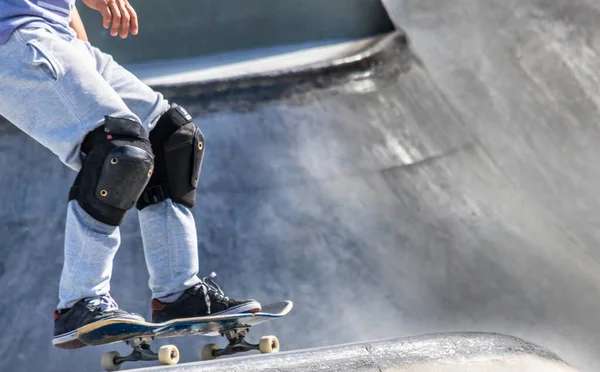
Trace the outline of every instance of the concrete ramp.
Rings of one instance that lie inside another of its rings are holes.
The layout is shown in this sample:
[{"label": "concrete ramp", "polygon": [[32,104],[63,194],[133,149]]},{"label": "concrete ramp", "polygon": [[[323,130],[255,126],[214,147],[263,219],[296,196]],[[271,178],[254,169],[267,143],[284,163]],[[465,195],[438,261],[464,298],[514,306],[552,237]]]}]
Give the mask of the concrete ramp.
[{"label": "concrete ramp", "polygon": [[143,369],[137,371],[226,372],[234,371],[241,372],[276,371],[281,372],[340,371],[383,372],[573,372],[577,370],[563,362],[556,354],[536,345],[517,338],[498,334],[472,333],[452,333],[427,335],[416,337],[392,339],[379,341],[356,343],[331,347],[305,350],[262,356],[235,357],[216,361],[193,363],[186,365]]}]

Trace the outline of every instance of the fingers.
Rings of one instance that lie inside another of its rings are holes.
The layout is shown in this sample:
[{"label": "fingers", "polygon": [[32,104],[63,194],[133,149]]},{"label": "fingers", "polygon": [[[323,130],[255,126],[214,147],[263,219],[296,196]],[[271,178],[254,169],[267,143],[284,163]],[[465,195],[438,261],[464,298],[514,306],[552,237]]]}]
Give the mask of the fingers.
[{"label": "fingers", "polygon": [[131,18],[130,24],[132,35],[137,35],[139,31],[138,17],[137,14],[133,8],[128,2],[126,5],[128,11]]},{"label": "fingers", "polygon": [[130,22],[131,18],[128,10],[126,7],[124,2],[119,2],[119,10],[121,14],[121,23],[120,27],[121,31],[121,38],[124,39],[128,36],[130,28]]},{"label": "fingers", "polygon": [[106,28],[108,28],[112,22],[112,26],[110,32],[113,37],[115,37],[120,34],[121,38],[125,39],[131,31],[132,35],[137,35],[139,28],[137,14],[131,5],[126,0],[114,0],[109,2],[107,9],[110,14],[110,20],[107,26],[106,17],[104,23]]},{"label": "fingers", "polygon": [[103,20],[103,27],[107,30],[110,26],[112,18],[112,14],[109,8],[107,7],[100,10]]},{"label": "fingers", "polygon": [[119,7],[115,1],[111,1],[109,4],[110,11],[112,14],[112,26],[110,31],[110,35],[114,37],[118,35],[120,26],[121,26],[121,13],[119,9]]}]

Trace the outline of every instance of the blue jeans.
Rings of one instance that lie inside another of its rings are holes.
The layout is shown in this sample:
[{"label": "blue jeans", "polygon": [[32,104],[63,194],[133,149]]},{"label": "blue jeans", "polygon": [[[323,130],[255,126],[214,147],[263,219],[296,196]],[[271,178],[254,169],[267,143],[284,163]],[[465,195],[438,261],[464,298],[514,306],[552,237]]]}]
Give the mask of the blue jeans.
[{"label": "blue jeans", "polygon": [[[81,166],[80,144],[88,133],[103,124],[105,115],[138,121],[151,132],[160,116],[169,108],[169,104],[160,93],[154,91],[114,61],[111,56],[78,39],[66,40],[45,28],[30,28],[26,26],[15,31],[6,44],[0,45],[0,114],[52,152],[66,165],[78,172]],[[150,206],[138,212],[147,267],[150,274],[149,286],[156,298],[179,292],[198,283],[198,253],[195,221],[190,210],[169,200]],[[70,201],[67,208],[63,269],[59,287],[59,309],[69,308],[80,299],[109,293],[113,259],[120,244],[120,228],[101,223],[88,215],[76,201]]]}]

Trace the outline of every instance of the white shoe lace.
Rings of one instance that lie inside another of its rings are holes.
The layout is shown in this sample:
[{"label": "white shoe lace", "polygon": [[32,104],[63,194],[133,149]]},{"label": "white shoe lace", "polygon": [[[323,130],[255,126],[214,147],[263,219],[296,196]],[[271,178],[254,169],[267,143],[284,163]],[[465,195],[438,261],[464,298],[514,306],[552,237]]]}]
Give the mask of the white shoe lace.
[{"label": "white shoe lace", "polygon": [[211,307],[210,294],[212,294],[216,299],[228,301],[229,299],[223,292],[216,282],[212,279],[218,275],[213,271],[209,276],[202,278],[202,281],[196,285],[197,290],[201,290],[204,296],[205,301],[207,308],[207,314],[211,314]]},{"label": "white shoe lace", "polygon": [[115,300],[108,294],[106,295],[96,296],[89,299],[87,302],[91,305],[103,311],[109,311],[118,310],[119,307]]}]

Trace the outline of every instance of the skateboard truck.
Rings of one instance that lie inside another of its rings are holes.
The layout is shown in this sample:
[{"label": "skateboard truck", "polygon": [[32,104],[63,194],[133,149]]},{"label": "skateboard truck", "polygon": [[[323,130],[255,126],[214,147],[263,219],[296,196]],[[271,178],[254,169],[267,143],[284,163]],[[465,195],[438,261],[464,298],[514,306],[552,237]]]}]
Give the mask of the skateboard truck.
[{"label": "skateboard truck", "polygon": [[244,340],[249,329],[247,328],[245,329],[235,329],[224,332],[224,336],[228,338],[229,344],[225,348],[220,350],[216,350],[214,353],[216,357],[227,355],[231,355],[240,352],[244,352],[254,350],[260,350],[259,345],[257,344],[251,344]]},{"label": "skateboard truck", "polygon": [[179,359],[179,350],[173,345],[166,345],[161,347],[158,353],[151,350],[151,343],[154,338],[137,338],[125,342],[134,350],[128,355],[123,357],[122,358],[118,352],[107,352],[102,357],[102,366],[107,371],[115,371],[119,370],[122,364],[126,362],[145,361],[158,361],[164,365],[173,365],[178,363]]},{"label": "skateboard truck", "polygon": [[262,353],[274,353],[279,351],[279,340],[274,336],[266,336],[262,337],[259,344],[253,344],[249,343],[244,339],[249,331],[249,328],[236,328],[225,331],[221,331],[221,335],[226,337],[230,343],[223,349],[219,349],[217,345],[213,344],[208,344],[202,347],[201,352],[201,360],[210,360],[218,358],[222,356],[231,355],[238,353],[256,350]]}]

